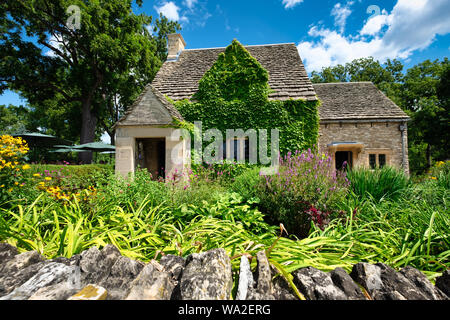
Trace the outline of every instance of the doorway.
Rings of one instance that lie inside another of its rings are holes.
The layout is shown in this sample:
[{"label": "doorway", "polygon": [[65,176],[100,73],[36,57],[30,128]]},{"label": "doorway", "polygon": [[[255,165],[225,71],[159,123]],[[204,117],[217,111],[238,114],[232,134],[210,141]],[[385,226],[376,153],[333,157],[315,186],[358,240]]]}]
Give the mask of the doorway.
[{"label": "doorway", "polygon": [[[352,168],[352,164],[353,154],[351,151],[337,151],[335,154],[336,169],[339,170],[345,169],[346,168],[350,169]],[[344,167],[344,163],[346,163],[346,165],[344,169]]]},{"label": "doorway", "polygon": [[165,138],[148,138],[144,139],[136,139],[136,152],[137,150],[136,164],[141,168],[146,168],[151,174],[153,179],[156,180],[161,177],[165,179],[165,170],[166,148],[166,143]]}]

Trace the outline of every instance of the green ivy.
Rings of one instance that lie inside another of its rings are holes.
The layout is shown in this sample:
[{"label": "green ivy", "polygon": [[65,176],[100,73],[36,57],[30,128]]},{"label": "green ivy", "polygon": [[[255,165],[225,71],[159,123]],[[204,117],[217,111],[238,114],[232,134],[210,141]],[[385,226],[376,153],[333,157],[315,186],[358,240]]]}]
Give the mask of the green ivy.
[{"label": "green ivy", "polygon": [[199,89],[191,101],[186,100],[175,102],[175,105],[186,121],[193,123],[195,121],[202,121],[204,130],[215,128],[221,131],[225,138],[227,129],[267,129],[270,134],[270,129],[280,129],[280,151],[283,155],[290,151],[301,150],[311,148],[317,144],[319,126],[318,101],[295,100],[279,101],[269,101],[268,96],[270,92],[270,88],[268,84],[269,74],[261,65],[238,41],[234,40],[218,58],[215,63],[199,82]]}]

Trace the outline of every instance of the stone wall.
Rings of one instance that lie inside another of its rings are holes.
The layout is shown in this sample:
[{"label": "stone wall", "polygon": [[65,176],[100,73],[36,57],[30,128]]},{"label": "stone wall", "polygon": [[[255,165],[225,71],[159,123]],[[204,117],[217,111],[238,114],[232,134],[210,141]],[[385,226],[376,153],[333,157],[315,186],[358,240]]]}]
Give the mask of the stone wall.
[{"label": "stone wall", "polygon": [[[230,259],[223,249],[217,249],[183,258],[167,254],[158,262],[152,261],[147,264],[121,256],[117,248],[109,244],[101,250],[94,247],[70,258],[59,258],[47,260],[35,251],[18,254],[16,248],[4,243],[0,243],[0,300],[186,300],[230,300],[234,277],[238,284],[236,300],[293,300],[298,298],[283,277],[277,276],[277,272],[269,263],[264,251],[259,252],[255,258],[257,262],[256,270],[251,270],[249,260],[245,255],[241,257],[239,274],[233,274]],[[383,264],[357,263],[350,274],[339,268],[327,273],[310,267],[297,270],[292,273],[294,283],[302,295],[309,300],[448,300],[450,295],[450,274],[448,270],[436,280],[436,287],[422,273],[411,267],[403,268],[398,272]]]},{"label": "stone wall", "polygon": [[[364,149],[356,158],[354,154],[354,166],[369,166],[369,153],[382,153],[387,154],[388,164],[402,169],[402,136],[399,127],[403,122],[357,122],[353,123],[345,122],[342,123],[321,123],[319,131],[319,149],[323,152],[328,152],[327,146],[334,142],[358,142],[364,144]],[[407,154],[408,150],[407,137],[407,129],[404,136],[404,140],[406,155],[406,164],[405,171],[409,172],[409,163]]]}]

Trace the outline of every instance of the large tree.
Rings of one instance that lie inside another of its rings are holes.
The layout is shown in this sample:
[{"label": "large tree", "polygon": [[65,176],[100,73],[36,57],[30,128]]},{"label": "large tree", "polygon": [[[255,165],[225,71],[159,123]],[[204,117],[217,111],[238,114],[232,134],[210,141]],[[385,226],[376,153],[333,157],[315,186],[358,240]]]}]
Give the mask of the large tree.
[{"label": "large tree", "polygon": [[412,156],[422,160],[414,164],[414,169],[419,171],[431,167],[433,159],[438,160],[445,160],[449,158],[448,142],[450,137],[448,93],[448,76],[450,64],[448,59],[446,58],[441,61],[437,60],[433,61],[427,60],[409,69],[404,78],[400,95],[402,108],[411,116],[412,120],[410,125],[409,136],[412,143]]},{"label": "large tree", "polygon": [[[160,39],[179,29],[179,25],[166,19],[156,21],[153,31],[154,37],[150,31],[152,18],[144,14],[138,15],[134,14],[132,8],[133,4],[141,5],[143,0],[97,0],[93,1],[71,0],[3,0],[0,7],[0,90],[9,89],[20,93],[35,110],[35,114],[50,128],[57,132],[64,132],[65,138],[73,133],[73,128],[79,128],[79,139],[81,144],[94,141],[99,132],[106,130],[113,136],[110,126],[139,93],[147,82],[151,81],[162,63],[161,58],[165,52],[158,52]],[[67,9],[74,4],[80,9],[80,25],[76,26]],[[91,153],[81,153],[81,160],[87,164],[93,159]]]},{"label": "large tree", "polygon": [[7,106],[3,105],[0,105],[0,135],[5,134],[13,134],[19,132],[24,132],[30,129],[33,125],[28,121],[32,118],[29,116],[29,109],[23,106],[17,106],[11,105]]}]

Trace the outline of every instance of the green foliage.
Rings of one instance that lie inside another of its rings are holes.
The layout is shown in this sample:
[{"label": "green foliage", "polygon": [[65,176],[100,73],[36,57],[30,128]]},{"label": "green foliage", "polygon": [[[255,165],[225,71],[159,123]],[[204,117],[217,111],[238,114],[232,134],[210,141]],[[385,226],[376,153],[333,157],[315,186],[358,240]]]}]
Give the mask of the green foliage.
[{"label": "green foliage", "polygon": [[259,166],[254,168],[250,168],[245,171],[240,175],[236,177],[234,182],[231,184],[230,189],[234,192],[238,193],[242,196],[244,200],[249,200],[257,197],[257,188],[261,180],[260,171]]},{"label": "green foliage", "polygon": [[347,176],[351,183],[350,185],[353,192],[362,199],[368,198],[372,198],[376,201],[380,201],[384,199],[397,199],[405,189],[409,187],[410,183],[409,179],[403,171],[392,167],[384,167],[373,170],[362,168],[355,168],[348,171]]},{"label": "green foliage", "polygon": [[[353,212],[351,220],[347,220],[345,225],[349,232],[347,237],[352,237],[353,241],[374,244],[367,253],[371,252],[375,255],[381,254],[380,260],[395,268],[407,266],[412,266],[422,270],[444,270],[449,268],[450,254],[450,220],[448,216],[448,202],[450,197],[449,190],[438,186],[430,181],[423,183],[412,185],[395,200],[385,199],[379,202],[371,197],[367,197],[361,200],[358,196],[349,197],[347,202],[343,202],[343,209],[347,212]],[[342,234],[342,225],[337,225],[333,230],[329,230],[328,237],[333,233]],[[351,229],[347,227],[350,223]]]},{"label": "green foliage", "polygon": [[441,160],[444,161],[450,158],[450,154],[448,146],[448,142],[450,138],[449,112],[450,110],[448,90],[443,88],[449,87],[450,61],[446,58],[441,61],[437,60],[433,61],[427,60],[409,69],[404,77],[401,95],[402,99],[402,108],[405,109],[412,120],[409,124],[408,138],[413,146],[426,146],[424,151],[425,159],[419,154],[411,160],[416,161],[420,164],[414,166],[421,168],[429,169],[435,159],[437,161]]},{"label": "green foliage", "polygon": [[215,181],[206,177],[202,178],[193,176],[189,180],[182,184],[169,184],[170,191],[169,193],[168,202],[174,207],[185,205],[192,205],[200,207],[206,202],[209,203],[216,203],[222,194],[226,192],[226,188],[219,181]]},{"label": "green foliage", "polygon": [[99,186],[98,193],[98,200],[104,208],[105,207],[112,208],[117,206],[129,210],[146,201],[147,205],[146,209],[151,207],[155,207],[162,204],[168,200],[168,189],[164,183],[152,180],[151,176],[146,169],[138,169],[132,177],[125,178],[119,175],[115,175],[112,171],[107,180],[103,184]]},{"label": "green foliage", "polygon": [[114,171],[113,166],[109,165],[98,165],[100,164],[92,165],[31,165],[30,173],[34,174],[38,173],[43,176],[47,176],[59,181],[58,185],[69,185],[75,188],[87,188],[90,186],[99,186],[106,182]]},{"label": "green foliage", "polygon": [[234,181],[237,177],[250,168],[252,168],[255,166],[245,163],[238,163],[234,161],[226,161],[225,159],[224,163],[213,164],[207,165],[192,164],[191,167],[192,175],[199,181],[215,181],[221,184],[226,186]]},{"label": "green foliage", "polygon": [[199,89],[192,99],[207,103],[217,100],[221,101],[246,100],[251,100],[254,102],[266,101],[269,90],[268,82],[269,78],[269,74],[260,64],[237,40],[233,40],[232,44],[227,47],[224,53],[221,53],[213,66],[207,71],[199,82]]},{"label": "green foliage", "polygon": [[[5,89],[17,91],[27,100],[32,108],[30,119],[37,119],[32,125],[49,129],[47,132],[72,141],[91,142],[106,130],[113,137],[115,135],[109,128],[137,97],[147,83],[151,81],[162,63],[161,58],[165,56],[167,49],[162,44],[162,39],[168,34],[180,29],[179,24],[161,17],[154,22],[152,35],[147,28],[152,22],[152,18],[144,14],[133,14],[132,6],[136,3],[142,6],[142,0],[101,0],[97,1],[67,0],[27,0],[21,1],[7,0],[0,3],[0,28],[2,36],[0,40],[0,93]],[[69,17],[65,10],[71,5],[78,5],[81,11],[81,28],[74,31],[69,28],[66,23]],[[89,156],[89,153],[80,153],[81,157]]]},{"label": "green foliage", "polygon": [[294,237],[283,237],[278,240],[273,228],[261,222],[260,213],[250,208],[235,195],[227,195],[217,203],[196,206],[188,205],[172,209],[163,205],[151,206],[147,198],[127,208],[105,205],[95,200],[95,207],[88,211],[83,210],[75,200],[71,201],[69,206],[62,207],[42,201],[42,195],[29,205],[0,210],[0,240],[18,246],[20,252],[37,250],[49,258],[60,256],[70,257],[95,245],[101,248],[108,244],[115,244],[124,256],[145,261],[157,259],[163,254],[174,254],[184,256],[217,248],[224,248],[232,258],[233,271],[239,270],[239,255],[246,254],[255,256],[258,251],[270,248],[269,261],[282,267],[287,274],[302,267],[314,267],[326,272],[342,266],[348,273],[354,264],[363,261],[370,263],[382,262],[397,269],[408,265],[418,268],[432,280],[449,267],[450,250],[449,235],[450,222],[445,210],[448,206],[449,193],[446,189],[436,188],[436,184],[427,182],[416,186],[395,202],[388,200],[376,203],[370,199],[360,200],[356,197],[350,197],[341,203],[341,209],[345,211],[345,216],[331,221],[324,230],[312,225],[312,231],[305,239],[299,240]]},{"label": "green foliage", "polygon": [[184,118],[188,122],[202,121],[203,130],[214,128],[220,130],[225,138],[227,129],[256,129],[274,129],[280,129],[280,151],[283,155],[290,151],[304,150],[317,144],[319,123],[318,107],[320,102],[315,102],[300,100],[276,101],[268,101],[268,75],[266,70],[250,55],[246,49],[235,40],[226,50],[224,54],[221,54],[216,62],[200,81],[198,93],[193,98],[197,101],[192,102],[185,100],[174,103]]},{"label": "green foliage", "polygon": [[439,187],[450,189],[450,160],[448,160],[444,162],[442,161],[438,162],[431,168],[430,173],[430,179],[436,181]]},{"label": "green foliage", "polygon": [[22,106],[17,107],[12,105],[7,106],[3,105],[0,105],[0,134],[14,134],[26,131],[30,126],[28,119],[29,110]]},{"label": "green foliage", "polygon": [[174,216],[187,221],[195,218],[199,215],[203,217],[212,218],[216,218],[222,220],[227,220],[236,223],[241,223],[246,230],[257,234],[274,231],[274,227],[269,227],[264,221],[264,215],[258,210],[250,206],[254,203],[251,201],[247,203],[244,201],[243,197],[236,193],[222,193],[214,203],[209,203],[205,201],[200,205],[184,204],[179,207],[178,210],[174,210]]}]

